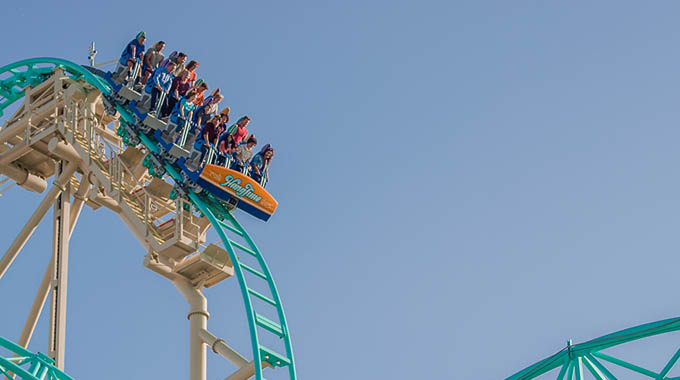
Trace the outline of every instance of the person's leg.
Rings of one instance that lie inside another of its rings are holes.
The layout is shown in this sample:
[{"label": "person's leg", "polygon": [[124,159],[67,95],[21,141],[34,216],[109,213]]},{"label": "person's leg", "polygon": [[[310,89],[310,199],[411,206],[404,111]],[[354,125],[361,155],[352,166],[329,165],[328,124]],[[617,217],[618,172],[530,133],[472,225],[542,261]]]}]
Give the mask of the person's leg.
[{"label": "person's leg", "polygon": [[150,103],[149,112],[154,112],[156,108],[156,103],[160,94],[160,91],[156,88],[154,87],[152,90]]},{"label": "person's leg", "polygon": [[172,96],[169,96],[166,104],[162,111],[162,116],[160,117],[164,117],[169,115],[176,104],[178,100]]}]

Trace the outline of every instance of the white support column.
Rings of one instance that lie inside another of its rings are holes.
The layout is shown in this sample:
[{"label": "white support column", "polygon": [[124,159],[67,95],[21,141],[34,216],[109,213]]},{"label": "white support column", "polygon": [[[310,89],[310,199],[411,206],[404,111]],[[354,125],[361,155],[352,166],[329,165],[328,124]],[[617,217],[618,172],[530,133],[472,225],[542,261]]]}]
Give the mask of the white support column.
[{"label": "white support column", "polygon": [[[49,331],[48,354],[55,361],[55,365],[60,369],[64,369],[66,322],[68,266],[68,243],[70,231],[70,184],[66,183],[64,190],[55,203],[54,210],[53,249],[53,261]],[[61,173],[64,164],[60,162],[57,166],[57,173]]]},{"label": "white support column", "polygon": [[[53,267],[54,259],[51,258],[46,269],[30,311],[19,339],[17,343],[26,349],[30,341],[38,320],[41,314],[50,291],[54,269]],[[89,189],[90,184],[84,177],[76,193],[74,193],[74,202],[71,208],[70,213],[69,240],[72,235],[78,218],[85,202],[85,196]]]},{"label": "white support column", "polygon": [[187,316],[190,322],[189,341],[190,359],[189,380],[206,380],[207,374],[207,360],[206,345],[204,341],[204,336],[207,331],[207,321],[210,316],[207,310],[207,300],[199,288],[194,287],[187,279],[180,275],[173,273],[171,269],[165,265],[154,261],[150,252],[145,258],[144,265],[155,272],[171,280],[190,306],[190,310]]},{"label": "white support column", "polygon": [[178,276],[172,282],[188,302],[190,307],[190,311],[187,316],[190,322],[189,346],[190,354],[190,380],[206,380],[207,374],[207,362],[206,347],[201,335],[202,331],[207,330],[207,321],[209,317],[207,310],[207,300],[200,290],[194,287],[185,279]]}]

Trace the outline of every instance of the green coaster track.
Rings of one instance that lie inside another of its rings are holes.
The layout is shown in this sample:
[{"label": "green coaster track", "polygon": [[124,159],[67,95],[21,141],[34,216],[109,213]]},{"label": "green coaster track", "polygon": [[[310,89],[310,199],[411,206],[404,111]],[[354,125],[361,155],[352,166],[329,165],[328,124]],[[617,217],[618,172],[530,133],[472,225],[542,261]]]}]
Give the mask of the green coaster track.
[{"label": "green coaster track", "polygon": [[4,338],[0,337],[0,347],[1,347],[11,352],[12,356],[7,358],[0,357],[0,376],[4,376],[8,379],[16,379],[16,377],[12,377],[11,374],[18,376],[18,379],[29,380],[73,380],[72,378],[55,367],[52,359],[41,353],[35,354],[12,342]]},{"label": "green coaster track", "polygon": [[[186,194],[197,210],[207,217],[219,236],[233,264],[243,299],[249,328],[256,379],[263,380],[262,367],[265,363],[273,367],[287,367],[290,380],[296,380],[296,373],[292,345],[283,307],[280,296],[271,273],[262,255],[252,239],[231,212],[209,195],[196,193],[184,185],[179,169],[168,162],[164,162],[164,167],[182,193]],[[56,67],[61,67],[72,79],[81,79],[93,86],[110,99],[114,98],[110,87],[106,81],[79,65],[63,59],[45,57],[19,61],[0,68],[0,117],[5,109],[23,97],[26,86],[36,86],[50,77]],[[34,355],[14,344],[3,339],[0,344],[25,358],[42,363],[47,362],[43,354]],[[286,353],[279,353],[265,346],[260,338],[264,333],[273,335],[283,340]],[[119,112],[121,124],[135,125],[136,121],[131,110],[126,106],[114,101],[115,108]],[[0,359],[0,371],[4,368],[27,379],[36,379],[30,372],[15,371],[17,363],[14,359]],[[245,272],[253,275],[256,281],[264,281],[271,294],[271,298],[253,289],[246,280]],[[270,320],[256,310],[254,300],[259,300],[274,308],[277,316],[276,321]],[[150,152],[158,153],[159,148],[153,137],[147,136],[140,132],[138,137]],[[245,265],[235,251],[237,250],[255,258],[257,265]],[[50,366],[56,375],[46,378],[63,380],[71,378]],[[229,236],[238,236],[245,241],[246,245],[241,244]],[[7,372],[0,372],[8,377]]]},{"label": "green coaster track", "polygon": [[534,379],[548,372],[559,368],[556,380],[582,380],[587,370],[596,380],[617,380],[616,376],[611,372],[614,367],[637,373],[652,379],[661,380],[680,380],[680,377],[668,377],[669,373],[680,358],[680,348],[675,352],[660,370],[651,370],[607,354],[602,351],[622,344],[657,335],[680,330],[680,318],[674,318],[650,323],[626,329],[579,344],[569,345],[557,353],[526,368],[507,378],[506,380],[523,380]]}]

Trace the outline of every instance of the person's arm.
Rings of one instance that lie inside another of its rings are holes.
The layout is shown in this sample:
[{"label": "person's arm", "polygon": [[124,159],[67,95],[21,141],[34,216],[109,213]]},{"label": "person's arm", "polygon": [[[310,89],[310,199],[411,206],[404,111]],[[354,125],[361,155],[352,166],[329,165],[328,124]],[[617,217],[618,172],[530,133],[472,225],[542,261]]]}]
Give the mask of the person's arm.
[{"label": "person's arm", "polygon": [[180,117],[183,119],[186,119],[186,117],[184,113],[185,109],[185,105],[184,103],[180,103],[179,110]]},{"label": "person's arm", "polygon": [[144,56],[143,62],[147,67],[152,68],[151,59],[151,53],[150,55],[148,51]]},{"label": "person's arm", "polygon": [[164,93],[168,94],[172,85],[172,77],[170,73],[168,73],[168,80],[166,80]]},{"label": "person's arm", "polygon": [[173,92],[173,97],[175,98],[179,98],[179,94],[178,89],[179,83],[178,78],[175,78],[172,83],[171,89]]},{"label": "person's arm", "polygon": [[159,70],[161,69],[157,69],[153,74],[152,79],[154,86],[154,87],[160,91],[163,91],[163,89],[160,82],[160,74]]},{"label": "person's arm", "polygon": [[255,156],[251,162],[251,165],[254,169],[257,174],[259,175],[261,174],[258,165],[259,167],[259,161],[263,158],[259,155]]},{"label": "person's arm", "polygon": [[196,120],[198,126],[199,124],[199,127],[202,123],[202,119],[203,113],[198,110],[197,109],[197,113]]}]

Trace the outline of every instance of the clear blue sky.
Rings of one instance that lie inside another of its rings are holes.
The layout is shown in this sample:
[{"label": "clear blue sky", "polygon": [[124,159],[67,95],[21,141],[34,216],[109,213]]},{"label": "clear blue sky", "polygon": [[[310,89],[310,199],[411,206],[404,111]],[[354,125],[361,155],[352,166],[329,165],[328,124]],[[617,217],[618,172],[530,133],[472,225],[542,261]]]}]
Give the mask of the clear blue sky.
[{"label": "clear blue sky", "polygon": [[[680,217],[680,140],[678,3],[626,1],[549,3],[530,1],[428,1],[144,2],[26,1],[3,4],[4,47],[0,65],[35,56],[54,56],[85,63],[89,42],[95,40],[100,63],[118,57],[125,43],[143,28],[151,44],[160,38],[168,43],[166,51],[182,50],[200,61],[199,76],[222,89],[233,114],[253,117],[251,128],[262,142],[271,142],[276,148],[269,189],[280,201],[279,210],[267,225],[239,214],[271,265],[285,304],[301,379],[500,379],[562,348],[568,338],[581,341],[626,327],[680,315],[676,298]],[[105,210],[85,210],[71,242],[67,371],[77,379],[186,378],[188,325],[185,302],[166,280],[142,267],[143,250],[115,215]],[[16,341],[49,257],[51,228],[44,222],[0,284],[4,308],[0,316],[0,334]],[[208,290],[211,330],[249,354],[242,307],[233,279]],[[15,188],[1,198],[0,251],[6,248],[41,198]],[[622,353],[642,363],[664,363],[674,351],[663,343]],[[223,379],[232,367],[210,354],[209,379]],[[31,349],[45,351],[47,322],[43,317]]]}]

